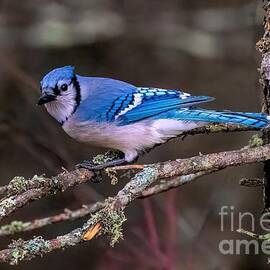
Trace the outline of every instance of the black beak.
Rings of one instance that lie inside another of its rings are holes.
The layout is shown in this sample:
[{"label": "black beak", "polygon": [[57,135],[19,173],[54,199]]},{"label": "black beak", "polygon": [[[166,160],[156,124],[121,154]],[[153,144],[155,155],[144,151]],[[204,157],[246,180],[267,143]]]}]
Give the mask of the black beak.
[{"label": "black beak", "polygon": [[54,101],[56,99],[55,95],[45,94],[43,94],[39,99],[37,103],[37,105],[42,105],[49,102]]}]

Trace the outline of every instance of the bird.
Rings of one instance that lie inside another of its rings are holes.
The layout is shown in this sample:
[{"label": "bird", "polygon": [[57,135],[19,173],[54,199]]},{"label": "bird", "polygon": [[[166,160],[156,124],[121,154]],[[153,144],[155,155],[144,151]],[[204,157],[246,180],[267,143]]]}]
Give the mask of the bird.
[{"label": "bird", "polygon": [[137,160],[139,156],[157,145],[164,143],[170,139],[176,137],[184,132],[213,123],[222,124],[232,124],[255,128],[265,128],[269,126],[270,117],[263,113],[225,111],[202,109],[198,105],[215,99],[209,96],[195,96],[180,90],[174,90],[151,87],[139,87],[123,81],[109,78],[83,76],[76,74],[74,66],[65,66],[59,68],[55,68],[44,76],[40,83],[41,95],[37,104],[44,105],[47,111],[62,127],[69,136],[80,142],[95,146],[117,150],[123,154],[121,157],[103,164],[95,165],[91,163],[82,163],[81,166],[92,170],[100,170],[108,167],[131,163]]}]

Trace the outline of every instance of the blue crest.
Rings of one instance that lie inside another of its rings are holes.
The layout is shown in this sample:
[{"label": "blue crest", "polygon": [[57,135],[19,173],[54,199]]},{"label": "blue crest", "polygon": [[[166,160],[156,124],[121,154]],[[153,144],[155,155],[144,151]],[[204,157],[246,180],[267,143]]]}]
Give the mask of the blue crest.
[{"label": "blue crest", "polygon": [[75,68],[72,66],[65,66],[63,67],[54,69],[45,75],[42,80],[41,83],[42,88],[49,88],[47,87],[53,88],[55,87],[59,80],[64,80],[64,79],[68,80],[73,78],[75,74],[74,72]]}]

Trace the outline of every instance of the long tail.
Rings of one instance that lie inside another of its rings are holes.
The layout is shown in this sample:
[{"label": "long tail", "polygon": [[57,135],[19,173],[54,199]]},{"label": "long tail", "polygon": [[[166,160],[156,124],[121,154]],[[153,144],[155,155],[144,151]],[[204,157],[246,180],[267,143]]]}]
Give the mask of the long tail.
[{"label": "long tail", "polygon": [[250,127],[258,128],[262,128],[267,127],[270,123],[270,116],[262,113],[245,113],[241,112],[221,111],[210,110],[198,109],[186,109],[182,110],[174,111],[174,115],[170,115],[176,119],[186,121],[206,122],[213,123],[220,123],[235,124],[242,125]]}]

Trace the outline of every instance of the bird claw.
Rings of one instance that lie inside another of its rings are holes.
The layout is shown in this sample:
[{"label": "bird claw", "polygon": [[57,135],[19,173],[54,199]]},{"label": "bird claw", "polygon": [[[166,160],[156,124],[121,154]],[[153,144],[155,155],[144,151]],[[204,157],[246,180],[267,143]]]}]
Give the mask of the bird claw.
[{"label": "bird claw", "polygon": [[87,160],[83,160],[85,161],[82,161],[82,163],[78,164],[75,166],[77,170],[78,169],[82,168],[90,170],[95,170],[95,164],[91,161]]},{"label": "bird claw", "polygon": [[94,183],[98,183],[102,181],[102,177],[100,169],[97,168],[97,164],[96,166],[92,161],[86,160],[85,159],[82,163],[75,165],[76,169],[84,168],[85,169],[90,170],[94,173],[94,177],[90,180]]},{"label": "bird claw", "polygon": [[93,171],[99,171],[108,167],[108,165],[106,163],[102,164],[96,164],[91,161],[85,160],[80,164],[76,165],[76,168],[82,168],[87,169]]},{"label": "bird claw", "polygon": [[123,157],[122,159],[118,159],[114,160],[101,164],[96,164],[92,161],[86,160],[84,161],[80,164],[76,165],[76,168],[84,168],[93,171],[99,171],[106,168],[121,165],[126,163],[126,161]]}]

